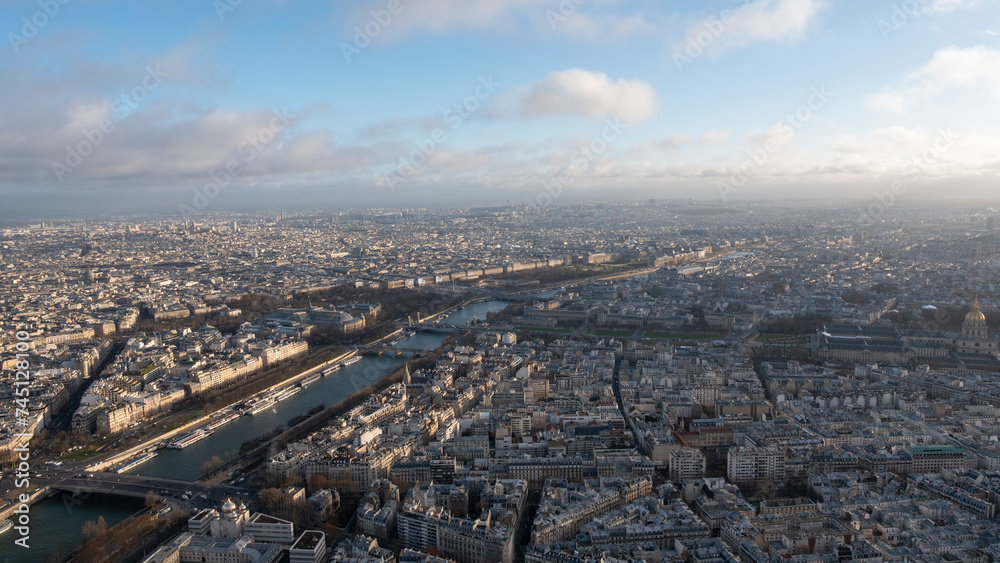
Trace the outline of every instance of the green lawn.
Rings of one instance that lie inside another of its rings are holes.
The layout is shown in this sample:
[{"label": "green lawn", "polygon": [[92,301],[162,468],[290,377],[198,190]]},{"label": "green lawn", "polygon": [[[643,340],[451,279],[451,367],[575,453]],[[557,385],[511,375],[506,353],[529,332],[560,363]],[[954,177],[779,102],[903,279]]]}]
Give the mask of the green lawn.
[{"label": "green lawn", "polygon": [[622,337],[628,337],[632,336],[635,332],[635,330],[595,330],[586,332],[589,334],[599,336]]},{"label": "green lawn", "polygon": [[85,460],[98,455],[97,447],[93,445],[84,448],[59,457],[60,461],[69,462],[76,462]]},{"label": "green lawn", "polygon": [[530,327],[520,326],[515,328],[515,330],[523,332],[543,332],[550,333],[567,334],[572,333],[575,329],[567,328],[536,327]]},{"label": "green lawn", "polygon": [[722,336],[717,336],[700,334],[680,333],[673,333],[649,332],[644,335],[647,338],[663,340],[669,339],[688,340],[695,340],[722,339]]},{"label": "green lawn", "polygon": [[757,334],[756,341],[766,343],[774,342],[784,344],[804,344],[809,342],[811,334],[788,334],[766,333]]}]

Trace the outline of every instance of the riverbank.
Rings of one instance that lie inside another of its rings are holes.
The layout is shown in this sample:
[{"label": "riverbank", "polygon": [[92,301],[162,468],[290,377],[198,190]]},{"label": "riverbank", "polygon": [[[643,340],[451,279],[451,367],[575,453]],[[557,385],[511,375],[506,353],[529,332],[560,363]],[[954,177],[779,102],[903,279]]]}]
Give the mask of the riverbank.
[{"label": "riverbank", "polygon": [[[46,498],[54,494],[51,488],[46,486],[29,494],[28,501],[23,504],[31,505],[43,498]],[[13,503],[6,503],[4,506],[0,507],[0,521],[11,517],[20,505],[20,502],[15,502]]]},{"label": "riverbank", "polygon": [[449,315],[453,312],[473,304],[494,299],[494,297],[486,296],[485,296],[467,300],[459,304],[450,307],[444,310],[419,320],[416,324],[421,325],[425,323],[433,323],[436,318],[443,318]]},{"label": "riverbank", "polygon": [[[359,380],[368,384],[360,388],[358,380],[351,382],[357,390],[333,405],[309,417],[267,441],[259,444],[253,449],[210,473],[201,477],[198,482],[209,484],[222,483],[233,471],[244,472],[265,460],[268,454],[275,446],[280,450],[288,443],[301,439],[323,427],[330,421],[362,403],[371,395],[383,391],[393,384],[401,382],[405,374],[404,363],[400,364],[391,359],[385,358],[389,362],[383,375],[368,383],[367,379]],[[419,359],[415,364],[423,365]],[[373,372],[379,372],[381,368],[376,368]]]},{"label": "riverbank", "polygon": [[[92,464],[86,468],[86,472],[98,472],[115,465],[138,454],[143,451],[151,448],[166,440],[173,438],[203,425],[214,416],[240,403],[246,399],[241,399],[198,418],[162,434],[156,436],[113,456]],[[299,373],[265,389],[261,392],[273,391],[278,388],[294,384],[299,381],[344,360],[356,355],[356,351],[352,350]]]},{"label": "riverbank", "polygon": [[142,499],[101,495],[77,496],[63,495],[58,489],[39,494],[30,508],[30,529],[28,549],[13,543],[20,536],[15,529],[0,535],[0,561],[24,563],[42,563],[50,561],[64,561],[84,543],[82,528],[87,521],[96,522],[102,517],[111,530],[117,525],[144,511]]}]

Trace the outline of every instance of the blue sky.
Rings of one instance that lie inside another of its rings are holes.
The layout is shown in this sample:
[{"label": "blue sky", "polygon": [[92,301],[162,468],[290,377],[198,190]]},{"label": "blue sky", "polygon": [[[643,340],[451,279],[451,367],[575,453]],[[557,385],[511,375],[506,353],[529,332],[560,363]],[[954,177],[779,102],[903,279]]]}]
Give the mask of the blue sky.
[{"label": "blue sky", "polygon": [[848,1],[844,0],[451,0],[135,2],[72,0],[0,1],[0,25],[8,40],[1,56],[3,114],[0,118],[0,189],[14,206],[46,200],[171,211],[197,200],[223,208],[246,202],[379,206],[533,199],[545,192],[567,198],[644,197],[734,200],[796,197],[869,199],[897,181],[912,198],[995,197],[1000,169],[1000,2],[993,0]]}]

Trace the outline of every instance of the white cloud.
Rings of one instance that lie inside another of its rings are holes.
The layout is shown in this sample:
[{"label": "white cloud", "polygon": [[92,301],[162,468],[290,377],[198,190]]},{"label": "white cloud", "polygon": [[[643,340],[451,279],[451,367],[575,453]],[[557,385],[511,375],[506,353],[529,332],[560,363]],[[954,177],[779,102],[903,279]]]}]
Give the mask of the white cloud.
[{"label": "white cloud", "polygon": [[825,0],[753,0],[732,11],[727,10],[701,21],[687,30],[683,43],[676,48],[676,52],[686,52],[689,46],[694,45],[711,53],[717,53],[757,42],[795,42],[804,39],[807,31],[826,4]]},{"label": "white cloud", "polygon": [[923,10],[928,13],[951,13],[955,11],[975,8],[988,2],[990,0],[934,0]]},{"label": "white cloud", "polygon": [[650,84],[639,80],[611,79],[606,74],[579,69],[570,69],[551,73],[541,80],[528,85],[516,103],[516,112],[526,117],[539,117],[563,114],[579,115],[602,119],[611,117],[630,122],[642,121],[655,115],[658,109],[655,90]]},{"label": "white cloud", "polygon": [[[168,93],[167,84],[189,86],[200,77],[174,70],[183,65],[165,66],[164,86],[145,91],[142,103],[122,102],[122,94],[131,92],[143,82],[143,67],[116,66],[93,64],[68,68],[65,72],[45,73],[26,68],[0,68],[0,81],[11,86],[0,91],[0,104],[8,110],[0,114],[0,184],[46,187],[58,186],[62,189],[107,188],[139,189],[154,186],[181,186],[202,183],[234,158],[244,164],[239,181],[254,182],[263,177],[284,177],[315,172],[355,174],[363,168],[384,161],[383,154],[393,154],[392,148],[376,142],[360,145],[336,141],[327,133],[304,132],[298,129],[299,118],[308,112],[298,112],[289,123],[284,123],[276,112],[281,108],[240,109],[213,108],[187,97],[175,97]],[[102,97],[94,94],[98,89],[113,92]]]},{"label": "white cloud", "polygon": [[865,97],[864,102],[868,108],[897,112],[905,111],[921,100],[934,96],[944,89],[953,87],[985,89],[1000,102],[1000,50],[993,50],[981,45],[964,49],[956,47],[950,47],[940,50],[922,67],[905,75],[896,85],[886,87]]},{"label": "white cloud", "polygon": [[731,130],[710,130],[705,132],[699,140],[699,143],[703,145],[709,145],[720,144],[728,140]]},{"label": "white cloud", "polygon": [[[379,32],[375,40],[397,41],[415,34],[424,33],[440,34],[475,31],[514,33],[529,29],[541,35],[556,34],[574,39],[617,39],[653,29],[641,13],[625,10],[621,13],[603,8],[620,3],[616,0],[612,2],[557,1],[541,3],[537,0],[442,0],[426,1],[402,0],[397,14],[386,17],[386,0],[371,0],[358,7],[351,19],[351,27],[358,25],[363,28],[368,21],[376,21]],[[382,14],[381,22],[371,14]]]},{"label": "white cloud", "polygon": [[[407,35],[413,32],[424,32],[441,33],[456,30],[472,30],[495,29],[510,31],[517,28],[517,15],[533,4],[533,0],[436,0],[432,2],[403,1],[398,14],[391,18],[384,27],[387,33],[393,35]],[[357,10],[364,19],[371,18],[370,13],[386,9],[386,1],[376,0],[365,4]]]},{"label": "white cloud", "polygon": [[902,91],[887,87],[877,92],[865,96],[863,100],[863,104],[870,109],[889,111],[893,113],[901,113],[913,105],[919,96],[919,92],[913,89]]},{"label": "white cloud", "polygon": [[642,14],[619,16],[605,14],[593,15],[577,11],[567,16],[561,16],[556,19],[549,19],[549,28],[570,38],[595,39],[617,39],[626,38],[639,33],[653,30],[654,26],[647,21]]},{"label": "white cloud", "polygon": [[794,128],[784,123],[781,123],[770,126],[767,130],[754,130],[749,133],[746,138],[747,145],[767,145],[781,146],[792,140],[795,136],[796,132]]},{"label": "white cloud", "polygon": [[933,142],[933,135],[922,129],[910,129],[900,126],[888,126],[872,131],[859,140],[855,135],[842,135],[837,137],[831,142],[830,147],[835,153],[864,154],[871,158],[901,153],[912,154],[917,152]]},{"label": "white cloud", "polygon": [[664,151],[672,151],[692,143],[693,141],[691,138],[685,135],[674,135],[669,137],[657,140],[650,143],[647,146],[652,149]]}]

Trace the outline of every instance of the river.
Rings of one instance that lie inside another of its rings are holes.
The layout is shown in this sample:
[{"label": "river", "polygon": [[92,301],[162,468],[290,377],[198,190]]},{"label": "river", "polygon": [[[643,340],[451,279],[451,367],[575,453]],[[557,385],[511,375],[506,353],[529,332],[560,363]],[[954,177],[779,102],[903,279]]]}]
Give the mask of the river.
[{"label": "river", "polygon": [[[272,408],[252,416],[244,416],[216,429],[211,436],[180,450],[164,449],[159,451],[157,457],[129,471],[129,473],[185,480],[195,480],[203,474],[202,465],[216,455],[222,458],[238,452],[242,443],[283,425],[296,416],[306,413],[319,403],[330,406],[338,402],[357,390],[371,384],[402,364],[403,360],[383,357],[364,357],[360,361],[314,382],[304,391],[279,403]],[[501,310],[509,304],[504,301],[492,300],[470,305],[457,310],[448,315],[443,322],[463,325],[474,318],[485,319],[487,313]],[[399,348],[431,350],[438,347],[449,334],[443,332],[421,331],[398,342],[395,346]]]},{"label": "river", "polygon": [[562,289],[554,289],[542,292],[531,295],[531,297],[545,299],[549,299],[562,292]]},{"label": "river", "polygon": [[[211,436],[180,450],[163,449],[151,460],[129,471],[131,473],[171,479],[195,480],[202,475],[201,466],[215,455],[225,458],[227,454],[238,452],[242,443],[280,426],[286,426],[290,419],[306,413],[320,402],[328,407],[344,399],[350,394],[375,382],[402,364],[404,360],[381,356],[367,357],[314,382],[301,392],[254,416],[244,416],[216,429]],[[13,543],[17,536],[14,530],[7,531],[0,539],[0,563],[33,563],[43,561],[47,553],[57,548],[61,540],[67,553],[81,545],[81,527],[87,521],[103,516],[110,527],[142,508],[142,500],[119,497],[93,496],[68,510],[60,495],[33,504],[32,509],[31,550],[16,547]],[[445,318],[447,323],[463,325],[474,318],[484,320],[487,313],[501,310],[509,304],[505,301],[493,300],[471,305],[455,311]],[[422,331],[397,343],[398,348],[435,349],[449,334],[444,332]]]},{"label": "river", "polygon": [[115,497],[96,495],[75,499],[67,493],[60,493],[31,505],[30,510],[30,525],[29,548],[26,549],[13,544],[20,536],[13,528],[0,536],[0,563],[34,563],[44,561],[48,554],[57,550],[61,541],[65,554],[82,545],[82,527],[89,519],[94,521],[103,516],[109,528],[142,509],[144,500],[125,497]]},{"label": "river", "polygon": [[216,455],[224,459],[230,454],[238,453],[242,442],[258,437],[279,426],[286,426],[289,420],[308,411],[320,403],[328,407],[344,399],[352,393],[376,381],[403,363],[402,359],[382,357],[364,357],[358,361],[314,382],[301,392],[254,416],[243,416],[216,429],[212,435],[183,449],[161,449],[155,458],[130,470],[129,473],[184,480],[197,480],[203,473],[201,469],[202,465]]},{"label": "river", "polygon": [[509,305],[510,303],[506,301],[496,300],[491,300],[472,304],[454,311],[441,320],[442,324],[464,325],[475,320],[482,321],[486,320],[487,313],[500,311]]},{"label": "river", "polygon": [[[469,305],[453,311],[441,319],[441,324],[464,325],[475,320],[485,321],[487,313],[499,311],[508,306],[510,302],[498,300],[491,300]],[[392,346],[403,349],[415,350],[419,349],[430,350],[437,348],[450,333],[436,331],[432,328],[426,328],[413,335],[403,338]]]}]

